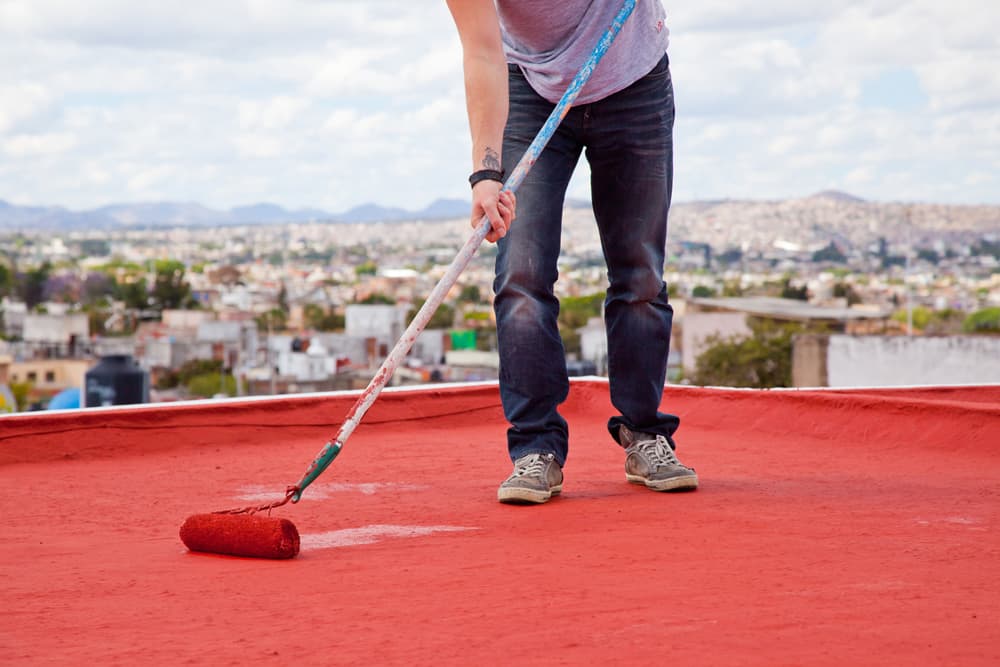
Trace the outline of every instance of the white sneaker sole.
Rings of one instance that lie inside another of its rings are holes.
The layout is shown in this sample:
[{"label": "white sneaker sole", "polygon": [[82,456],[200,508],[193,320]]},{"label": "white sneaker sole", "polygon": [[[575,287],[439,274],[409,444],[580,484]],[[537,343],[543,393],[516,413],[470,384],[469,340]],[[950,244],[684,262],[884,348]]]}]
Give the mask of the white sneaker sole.
[{"label": "white sneaker sole", "polygon": [[684,476],[663,480],[649,480],[641,476],[626,473],[626,478],[629,483],[645,485],[648,488],[658,491],[694,490],[698,488],[698,480],[697,475]]},{"label": "white sneaker sole", "polygon": [[531,489],[512,487],[499,487],[497,497],[499,502],[511,504],[539,504],[547,502],[552,496],[561,494],[562,485],[551,487],[549,491],[540,491]]}]

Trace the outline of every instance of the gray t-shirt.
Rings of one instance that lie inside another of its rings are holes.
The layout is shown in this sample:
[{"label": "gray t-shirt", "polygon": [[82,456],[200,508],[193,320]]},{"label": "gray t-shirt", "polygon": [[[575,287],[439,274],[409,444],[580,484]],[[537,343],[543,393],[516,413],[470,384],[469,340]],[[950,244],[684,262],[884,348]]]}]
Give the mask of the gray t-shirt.
[{"label": "gray t-shirt", "polygon": [[[543,97],[554,103],[559,100],[621,8],[621,0],[496,0],[505,51],[509,62],[520,66],[532,88]],[[666,14],[660,0],[640,0],[576,100],[577,105],[602,99],[629,86],[652,70],[666,51],[669,40],[669,31],[665,23]]]}]

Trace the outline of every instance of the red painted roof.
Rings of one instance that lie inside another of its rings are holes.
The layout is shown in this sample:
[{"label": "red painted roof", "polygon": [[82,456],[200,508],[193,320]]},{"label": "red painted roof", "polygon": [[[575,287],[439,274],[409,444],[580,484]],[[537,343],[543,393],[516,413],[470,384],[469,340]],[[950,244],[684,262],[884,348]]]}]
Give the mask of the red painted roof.
[{"label": "red painted roof", "polygon": [[760,665],[927,664],[994,665],[1000,657],[1000,387],[835,391],[767,391],[667,388],[662,408],[682,416],[678,455],[700,475],[703,487],[694,494],[659,494],[625,483],[622,452],[608,438],[604,423],[612,410],[604,381],[575,381],[564,411],[572,433],[563,496],[542,507],[510,507],[495,502],[496,486],[509,471],[497,386],[427,388],[384,392],[337,459],[297,503],[274,512],[297,523],[303,552],[291,562],[242,559],[188,553],[176,534],[186,515],[277,499],[295,482],[350,408],[357,393],[0,417],[0,506],[4,527],[0,548],[0,663],[9,664],[109,662],[123,664],[598,664]]}]

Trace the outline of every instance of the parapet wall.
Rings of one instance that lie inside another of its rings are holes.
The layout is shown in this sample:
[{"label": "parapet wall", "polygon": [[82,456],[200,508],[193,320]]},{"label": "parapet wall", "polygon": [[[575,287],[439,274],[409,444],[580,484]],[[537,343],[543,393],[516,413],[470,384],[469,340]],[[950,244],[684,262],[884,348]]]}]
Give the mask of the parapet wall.
[{"label": "parapet wall", "polygon": [[796,386],[862,387],[993,384],[1000,383],[1000,337],[986,336],[960,336],[932,337],[827,335],[796,337],[793,359],[793,381]]}]

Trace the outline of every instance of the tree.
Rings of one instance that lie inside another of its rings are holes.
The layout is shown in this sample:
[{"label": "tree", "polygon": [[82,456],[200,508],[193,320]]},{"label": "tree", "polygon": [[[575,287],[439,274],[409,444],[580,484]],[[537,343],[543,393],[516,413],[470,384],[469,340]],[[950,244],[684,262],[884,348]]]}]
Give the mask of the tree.
[{"label": "tree", "polygon": [[73,273],[59,273],[54,275],[50,275],[46,281],[43,292],[43,300],[52,302],[72,304],[80,301],[81,291],[82,284]]},{"label": "tree", "polygon": [[316,304],[308,304],[304,307],[303,316],[306,325],[310,328],[319,331],[328,331],[343,330],[345,325],[345,320],[344,316],[333,311],[325,309]]},{"label": "tree", "polygon": [[359,264],[355,268],[355,272],[357,276],[369,275],[374,276],[377,272],[377,265],[372,261],[368,260]]},{"label": "tree", "polygon": [[812,257],[812,262],[827,262],[842,263],[846,262],[847,258],[834,242],[831,241],[827,246],[815,252]]},{"label": "tree", "polygon": [[158,310],[183,308],[192,306],[194,302],[191,296],[190,286],[184,279],[185,270],[183,263],[175,260],[162,260],[157,262],[155,267],[156,273],[153,288],[151,292],[152,306]]},{"label": "tree", "polygon": [[[454,308],[445,303],[441,303],[431,317],[426,326],[429,329],[449,329],[454,326],[455,316],[455,312]],[[426,300],[424,299],[417,302],[407,315],[407,326],[411,323],[416,316],[420,309],[424,304]]]},{"label": "tree", "polygon": [[88,257],[101,257],[110,255],[110,244],[108,240],[104,239],[85,239],[80,241],[80,251],[83,256]]},{"label": "tree", "polygon": [[963,330],[967,333],[977,333],[1000,334],[1000,307],[991,307],[974,312],[967,317],[963,323]]},{"label": "tree", "polygon": [[578,330],[586,325],[591,318],[600,316],[606,296],[606,292],[599,292],[588,295],[576,297],[565,297],[560,300],[560,309],[558,319],[558,326],[565,353],[578,354],[581,350],[580,336]]},{"label": "tree", "polygon": [[184,363],[177,371],[179,384],[186,384],[194,377],[204,374],[213,374],[218,375],[222,367],[222,361],[217,359],[193,359]]},{"label": "tree", "polygon": [[922,331],[926,329],[931,321],[933,316],[933,311],[923,306],[917,306],[910,309],[909,314],[904,308],[893,313],[891,317],[892,320],[905,324],[909,321],[917,329]]},{"label": "tree", "polygon": [[394,305],[397,301],[391,297],[380,292],[373,292],[363,299],[357,302],[360,304],[371,305],[377,304]]},{"label": "tree", "polygon": [[458,299],[459,302],[472,303],[481,303],[481,295],[479,286],[472,284],[462,286]]},{"label": "tree", "polygon": [[82,304],[86,306],[107,302],[107,298],[113,294],[115,286],[113,281],[108,275],[98,272],[89,272],[83,282],[80,292],[80,299]]},{"label": "tree", "polygon": [[837,298],[845,298],[849,307],[862,302],[862,299],[853,286],[845,282],[838,282],[833,287],[832,295]]},{"label": "tree", "polygon": [[558,319],[561,326],[575,329],[585,326],[590,318],[600,316],[606,296],[606,292],[598,292],[589,295],[576,297],[565,297],[560,300],[560,309]]},{"label": "tree", "polygon": [[145,278],[138,278],[136,279],[116,284],[114,289],[115,297],[125,303],[126,308],[137,310],[146,309],[149,305],[149,295]]},{"label": "tree", "polygon": [[279,308],[273,308],[255,318],[259,331],[282,331],[286,329],[288,316],[285,311]]},{"label": "tree", "polygon": [[692,293],[692,297],[697,298],[709,298],[715,296],[715,291],[710,287],[703,285],[698,285],[693,288]]},{"label": "tree", "polygon": [[14,273],[9,267],[2,263],[0,263],[0,297],[6,296],[11,294],[15,286]]},{"label": "tree", "polygon": [[784,277],[780,297],[782,298],[808,301],[808,289],[806,285],[796,287],[791,284],[791,277]]},{"label": "tree", "polygon": [[739,297],[743,296],[744,292],[741,282],[738,278],[733,280],[725,281],[723,285],[722,294],[723,297]]},{"label": "tree", "polygon": [[286,316],[290,313],[290,309],[288,301],[288,292],[285,284],[283,281],[277,297],[277,306]]},{"label": "tree", "polygon": [[710,336],[707,340],[708,346],[696,361],[696,366],[692,380],[695,384],[713,386],[726,386],[759,388],[786,387],[791,385],[792,355],[792,340],[794,335],[805,330],[802,324],[779,322],[762,318],[748,317],[747,322],[752,335],[723,337],[719,335]]},{"label": "tree", "polygon": [[203,397],[211,397],[221,393],[230,396],[235,396],[236,392],[236,382],[234,376],[230,374],[210,373],[208,374],[203,374],[192,377],[185,385],[188,391],[191,395]]},{"label": "tree", "polygon": [[25,303],[28,310],[32,310],[44,300],[44,294],[45,286],[51,272],[52,267],[49,262],[45,262],[40,266],[32,269],[23,275],[19,291],[22,299]]}]

